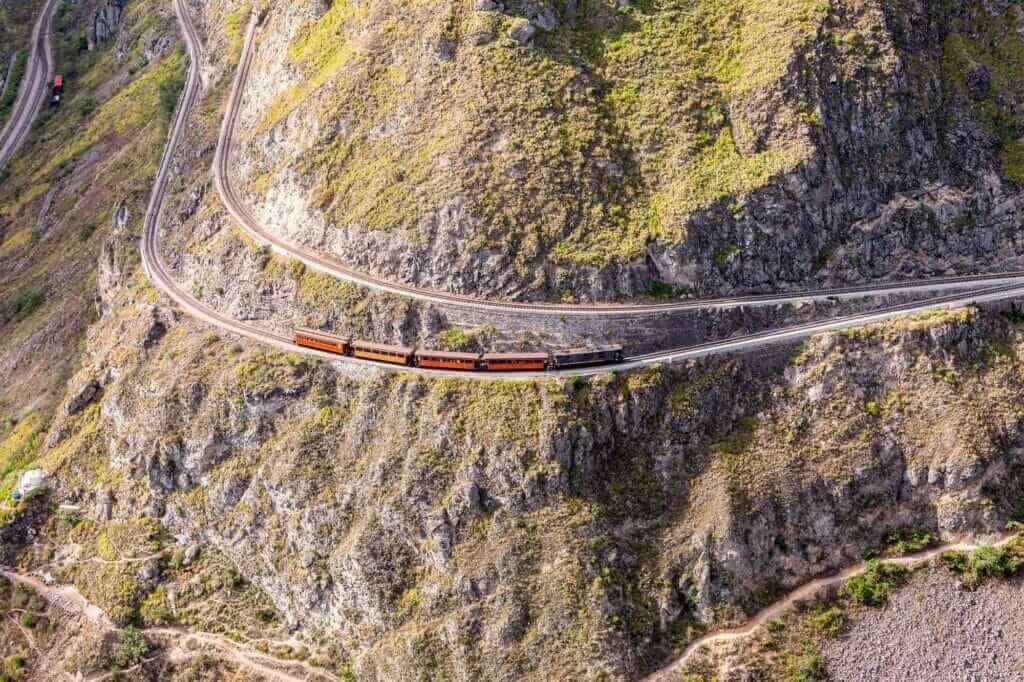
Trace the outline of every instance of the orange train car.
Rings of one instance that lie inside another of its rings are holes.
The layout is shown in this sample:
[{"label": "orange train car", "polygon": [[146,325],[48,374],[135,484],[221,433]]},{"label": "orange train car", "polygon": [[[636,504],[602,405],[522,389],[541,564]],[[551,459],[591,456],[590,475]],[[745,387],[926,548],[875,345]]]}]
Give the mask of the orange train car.
[{"label": "orange train car", "polygon": [[351,343],[349,339],[343,338],[335,335],[306,328],[298,328],[295,332],[294,341],[297,345],[336,354],[347,355],[351,347]]},{"label": "orange train car", "polygon": [[359,340],[351,342],[351,356],[358,358],[405,366],[412,366],[415,354],[414,349],[408,347],[373,343]]},{"label": "orange train car", "polygon": [[489,371],[530,371],[547,370],[551,357],[546,353],[488,353],[483,356],[482,360],[483,368]]},{"label": "orange train car", "polygon": [[466,353],[424,350],[415,352],[418,366],[422,368],[473,371],[480,369],[482,355],[478,353]]}]

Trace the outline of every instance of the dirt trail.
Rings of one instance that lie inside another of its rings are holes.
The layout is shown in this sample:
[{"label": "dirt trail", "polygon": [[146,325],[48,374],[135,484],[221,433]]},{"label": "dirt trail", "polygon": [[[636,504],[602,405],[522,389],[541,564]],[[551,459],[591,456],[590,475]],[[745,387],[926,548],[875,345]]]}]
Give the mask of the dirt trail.
[{"label": "dirt trail", "polygon": [[[850,578],[864,573],[867,566],[865,562],[853,566],[835,575],[816,579],[800,587],[758,613],[742,625],[709,633],[692,642],[679,657],[658,671],[644,678],[643,682],[669,682],[677,679],[683,668],[701,648],[738,640],[748,637],[765,624],[795,607],[798,603],[810,600],[827,588],[838,586]],[[984,546],[1002,546],[1011,541],[1017,534],[999,535],[994,542],[982,543],[975,541],[958,540],[921,553],[885,560],[885,562],[911,568],[927,563],[947,551],[971,551]]]},{"label": "dirt trail", "polygon": [[[225,636],[166,627],[141,629],[142,633],[150,639],[158,642],[165,647],[163,655],[173,662],[181,662],[200,655],[207,655],[233,664],[269,679],[284,682],[308,682],[314,680],[325,680],[331,682],[341,682],[340,678],[326,671],[318,669],[304,661],[278,659],[270,655],[249,649]],[[29,587],[50,603],[69,613],[83,616],[94,624],[105,629],[116,630],[115,626],[99,607],[89,601],[72,585],[52,586],[35,577],[8,570],[0,570],[0,574],[14,583]]]}]

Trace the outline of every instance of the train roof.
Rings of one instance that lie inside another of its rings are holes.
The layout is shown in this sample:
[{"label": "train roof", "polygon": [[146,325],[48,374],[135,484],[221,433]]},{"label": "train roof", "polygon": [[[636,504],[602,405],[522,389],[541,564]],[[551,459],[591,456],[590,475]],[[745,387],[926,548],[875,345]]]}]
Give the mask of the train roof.
[{"label": "train roof", "polygon": [[346,337],[341,336],[327,332],[305,327],[298,327],[294,330],[296,334],[301,334],[329,339],[339,341],[346,343],[350,343],[350,339]]},{"label": "train roof", "polygon": [[530,353],[488,353],[483,356],[483,360],[502,360],[506,361],[523,360],[529,361],[546,360],[550,357],[548,353],[542,352],[534,352]]},{"label": "train roof", "polygon": [[397,345],[382,344],[366,341],[354,340],[351,343],[354,348],[362,350],[376,351],[386,353],[409,355],[413,354],[414,350],[413,348]]},{"label": "train roof", "polygon": [[418,350],[416,354],[421,357],[444,360],[467,361],[481,359],[481,353],[454,352],[429,350]]},{"label": "train roof", "polygon": [[559,356],[581,354],[586,354],[610,352],[618,352],[624,350],[623,346],[619,345],[609,345],[592,348],[581,348],[565,350],[558,350],[552,351],[552,355]]}]

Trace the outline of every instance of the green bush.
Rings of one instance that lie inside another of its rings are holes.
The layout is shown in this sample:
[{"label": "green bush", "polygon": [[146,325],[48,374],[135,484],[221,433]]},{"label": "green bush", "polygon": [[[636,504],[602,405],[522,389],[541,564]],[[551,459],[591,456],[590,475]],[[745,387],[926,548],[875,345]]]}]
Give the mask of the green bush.
[{"label": "green bush", "polygon": [[678,293],[673,285],[657,280],[650,283],[646,292],[648,296],[655,298],[668,299],[676,297]]},{"label": "green bush", "polygon": [[805,617],[805,621],[818,637],[835,638],[839,635],[846,623],[846,616],[841,608],[833,604],[821,604],[812,609]]},{"label": "green bush", "polygon": [[179,97],[185,83],[184,79],[176,75],[168,78],[161,82],[159,91],[161,106],[167,118],[171,118],[176,108]]},{"label": "green bush", "polygon": [[802,655],[787,657],[784,668],[784,681],[789,682],[822,682],[828,679],[827,667],[821,656],[815,653],[807,653]]},{"label": "green bush", "polygon": [[142,633],[138,629],[129,626],[118,632],[117,640],[113,647],[111,658],[117,669],[123,670],[131,668],[141,663],[151,650],[151,645]]},{"label": "green bush", "polygon": [[897,556],[918,553],[935,546],[938,540],[933,533],[919,529],[905,528],[892,531],[886,536],[883,547],[885,553],[892,556]]},{"label": "green bush", "polygon": [[78,234],[80,241],[84,242],[89,240],[99,226],[95,222],[89,222],[91,223],[86,223],[80,226]]},{"label": "green bush", "polygon": [[961,552],[945,552],[940,557],[940,561],[947,569],[961,577],[962,581],[969,586],[976,586],[986,578],[1003,579],[1014,577],[1024,566],[1024,540],[1017,538],[1001,547],[982,547],[968,555]]},{"label": "green bush", "polygon": [[16,291],[5,298],[0,299],[0,324],[20,321],[28,317],[42,306],[45,300],[45,292],[41,289],[33,287],[27,287]]},{"label": "green bush", "polygon": [[962,552],[956,551],[947,551],[940,554],[940,562],[949,570],[954,573],[962,575],[968,571],[969,567],[969,559],[967,555]]},{"label": "green bush", "polygon": [[906,581],[907,569],[895,564],[872,560],[867,562],[864,574],[849,578],[843,588],[843,594],[857,604],[874,607],[881,607],[887,604],[890,591]]},{"label": "green bush", "polygon": [[1009,545],[1002,547],[983,547],[972,553],[969,565],[969,571],[981,578],[996,578],[1003,579],[1011,577],[1017,573],[1024,564],[1024,558]]},{"label": "green bush", "polygon": [[86,96],[78,103],[78,112],[80,116],[87,117],[94,113],[98,106],[98,102],[94,97]]}]

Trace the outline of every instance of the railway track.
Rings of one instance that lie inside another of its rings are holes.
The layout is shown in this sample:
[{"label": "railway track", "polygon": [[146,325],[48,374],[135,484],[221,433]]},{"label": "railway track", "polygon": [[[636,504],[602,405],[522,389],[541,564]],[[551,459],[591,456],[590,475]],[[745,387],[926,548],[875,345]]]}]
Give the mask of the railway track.
[{"label": "railway track", "polygon": [[11,115],[0,133],[0,168],[4,167],[22,145],[32,127],[34,121],[46,98],[48,85],[55,72],[55,63],[51,28],[54,14],[59,3],[58,0],[46,0],[33,29],[27,68],[19,89]]},{"label": "railway track", "polygon": [[259,243],[267,245],[277,253],[301,261],[309,268],[364,287],[430,303],[496,312],[518,312],[562,316],[633,316],[699,309],[784,304],[799,301],[863,297],[897,293],[935,292],[954,289],[980,288],[1011,282],[1024,282],[1024,271],[931,278],[887,283],[757,295],[643,304],[565,304],[534,302],[497,301],[421,288],[387,280],[353,269],[336,259],[283,239],[258,220],[233,182],[230,169],[240,112],[255,53],[255,34],[260,23],[257,17],[247,27],[241,58],[232,87],[219,138],[214,161],[215,184],[222,203],[236,223]]},{"label": "railway track", "polygon": [[[199,70],[202,58],[202,46],[183,1],[175,0],[174,6],[191,58],[186,84],[182,93],[156,179],[145,221],[142,242],[143,265],[150,280],[186,312],[197,319],[227,332],[275,347],[309,356],[338,362],[434,376],[453,376],[491,380],[536,378],[553,375],[576,376],[596,375],[609,371],[609,367],[583,368],[556,372],[498,373],[470,373],[395,366],[343,357],[293,345],[291,337],[228,317],[197,299],[178,285],[160,257],[158,246],[160,217],[168,184],[174,154],[200,93],[202,85]],[[910,313],[944,307],[953,307],[1024,296],[1024,283],[1015,275],[978,275],[969,281],[984,288],[973,292],[952,294],[922,302],[896,305],[868,313],[815,322],[688,347],[672,349],[630,357],[623,364],[613,366],[617,370],[630,370],[661,363],[672,363],[713,354],[748,351],[767,345],[796,340],[827,331],[875,323]],[[866,288],[876,294],[883,291],[906,292],[916,285],[905,285],[892,289]],[[254,16],[247,31],[247,42],[251,40],[258,22]],[[223,157],[218,153],[219,177],[224,178]],[[738,299],[737,305],[751,305],[751,299]],[[252,50],[247,48],[243,57],[252,60]],[[227,120],[224,127],[231,132]],[[962,286],[960,278],[955,286]]]}]

